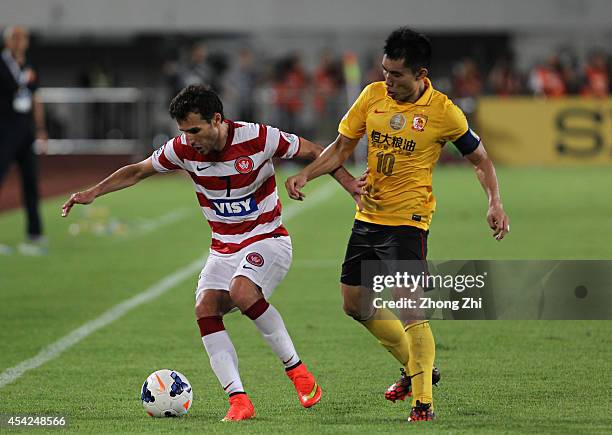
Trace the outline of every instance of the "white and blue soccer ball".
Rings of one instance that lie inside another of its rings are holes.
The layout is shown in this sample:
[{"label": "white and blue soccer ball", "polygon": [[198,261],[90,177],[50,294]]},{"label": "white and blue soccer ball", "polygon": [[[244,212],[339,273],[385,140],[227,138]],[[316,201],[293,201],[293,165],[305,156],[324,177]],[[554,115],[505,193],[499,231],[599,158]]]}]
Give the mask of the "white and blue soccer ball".
[{"label": "white and blue soccer ball", "polygon": [[184,375],[177,371],[162,369],[154,372],[146,379],[142,386],[141,393],[141,400],[144,408],[147,414],[152,417],[176,417],[186,415],[191,406],[193,401],[193,394],[191,384]]}]

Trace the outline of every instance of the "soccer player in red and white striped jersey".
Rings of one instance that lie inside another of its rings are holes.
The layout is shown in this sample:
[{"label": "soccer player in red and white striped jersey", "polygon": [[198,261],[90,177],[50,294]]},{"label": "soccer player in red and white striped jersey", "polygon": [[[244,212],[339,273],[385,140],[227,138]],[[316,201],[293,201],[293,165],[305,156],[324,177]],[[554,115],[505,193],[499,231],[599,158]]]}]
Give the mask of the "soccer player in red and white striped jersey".
[{"label": "soccer player in red and white striped jersey", "polygon": [[[245,391],[238,370],[237,354],[223,323],[223,315],[237,308],[252,320],[265,340],[281,361],[298,394],[301,405],[308,408],[320,401],[322,390],[299,357],[279,313],[267,300],[287,272],[292,258],[291,240],[281,221],[281,206],[277,192],[272,158],[301,158],[314,159],[323,151],[322,147],[302,138],[262,124],[235,122],[224,119],[222,103],[215,93],[201,86],[189,86],[181,91],[170,103],[170,114],[175,119],[182,134],[169,141],[144,161],[123,167],[90,189],[73,194],[63,206],[62,215],[67,216],[74,204],[89,204],[98,196],[131,186],[145,178],[160,172],[185,170],[192,179],[200,207],[212,230],[212,241],[210,253],[200,275],[196,292],[195,312],[204,345],[214,372],[230,400],[230,408],[223,420],[236,421],[255,417],[254,408]],[[365,175],[356,180],[341,166],[333,175],[361,207],[360,199],[365,183]]]},{"label": "soccer player in red and white striped jersey", "polygon": [[[277,193],[274,167],[271,159],[275,157],[288,159],[300,154],[300,137],[282,132],[276,128],[260,124],[235,122],[224,120],[222,126],[227,136],[225,148],[202,154],[198,149],[201,145],[196,141],[191,143],[189,130],[169,141],[152,155],[152,165],[159,173],[180,169],[187,171],[193,182],[201,209],[212,230],[212,250],[225,254],[234,253],[257,241],[275,236],[289,236],[281,221],[281,205]],[[196,122],[200,116],[193,114]],[[194,119],[186,118],[187,123]]]}]

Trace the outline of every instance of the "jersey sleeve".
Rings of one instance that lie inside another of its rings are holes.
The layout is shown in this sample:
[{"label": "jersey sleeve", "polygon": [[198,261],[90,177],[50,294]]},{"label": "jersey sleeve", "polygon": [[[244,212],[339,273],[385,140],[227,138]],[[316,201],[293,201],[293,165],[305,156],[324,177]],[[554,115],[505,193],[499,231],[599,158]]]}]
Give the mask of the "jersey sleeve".
[{"label": "jersey sleeve", "polygon": [[299,136],[282,131],[275,127],[267,126],[267,130],[265,148],[265,153],[268,158],[275,157],[275,158],[290,159],[294,157],[298,152],[301,144]]},{"label": "jersey sleeve", "polygon": [[443,140],[452,142],[462,155],[466,155],[471,153],[477,148],[480,142],[479,136],[470,129],[466,117],[460,108],[453,103],[449,101],[446,112],[444,125]]},{"label": "jersey sleeve", "polygon": [[351,139],[359,139],[366,133],[366,121],[370,87],[366,86],[352,106],[344,116],[341,121],[338,128],[339,133]]},{"label": "jersey sleeve", "polygon": [[168,172],[184,168],[182,159],[177,154],[175,148],[176,142],[183,140],[181,136],[171,139],[162,146],[153,152],[152,157],[152,164],[155,170],[159,172]]}]

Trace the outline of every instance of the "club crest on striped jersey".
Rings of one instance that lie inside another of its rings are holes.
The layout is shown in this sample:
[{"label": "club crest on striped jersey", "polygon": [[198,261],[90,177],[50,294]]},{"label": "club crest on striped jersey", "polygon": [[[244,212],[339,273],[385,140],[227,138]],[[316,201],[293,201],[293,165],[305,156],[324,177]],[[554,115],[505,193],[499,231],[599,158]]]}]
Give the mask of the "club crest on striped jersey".
[{"label": "club crest on striped jersey", "polygon": [[264,261],[263,256],[256,252],[252,252],[248,254],[247,253],[246,260],[247,262],[253,265],[253,266],[260,267],[264,264]]},{"label": "club crest on striped jersey", "polygon": [[210,202],[212,203],[213,209],[218,216],[228,217],[233,216],[246,216],[251,214],[258,210],[257,202],[253,196],[249,196],[241,199],[211,199]]},{"label": "club crest on striped jersey", "polygon": [[234,166],[237,172],[244,174],[250,173],[253,169],[254,167],[254,163],[253,161],[250,157],[246,156],[236,158]]}]

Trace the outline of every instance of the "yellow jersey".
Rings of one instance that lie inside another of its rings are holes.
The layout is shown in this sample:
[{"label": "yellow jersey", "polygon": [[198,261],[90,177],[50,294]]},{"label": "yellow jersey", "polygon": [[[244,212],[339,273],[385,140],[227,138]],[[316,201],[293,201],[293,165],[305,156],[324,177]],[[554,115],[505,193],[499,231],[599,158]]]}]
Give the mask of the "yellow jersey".
[{"label": "yellow jersey", "polygon": [[363,197],[364,211],[357,210],[355,218],[362,221],[389,226],[408,225],[428,230],[436,204],[432,189],[432,171],[446,142],[460,139],[469,129],[465,115],[446,95],[434,89],[429,79],[425,78],[425,92],[415,103],[399,103],[388,96],[384,82],[374,82],[366,87],[341,121],[337,131],[348,138],[357,139],[368,133],[368,163],[369,173],[366,189],[369,193]]}]

